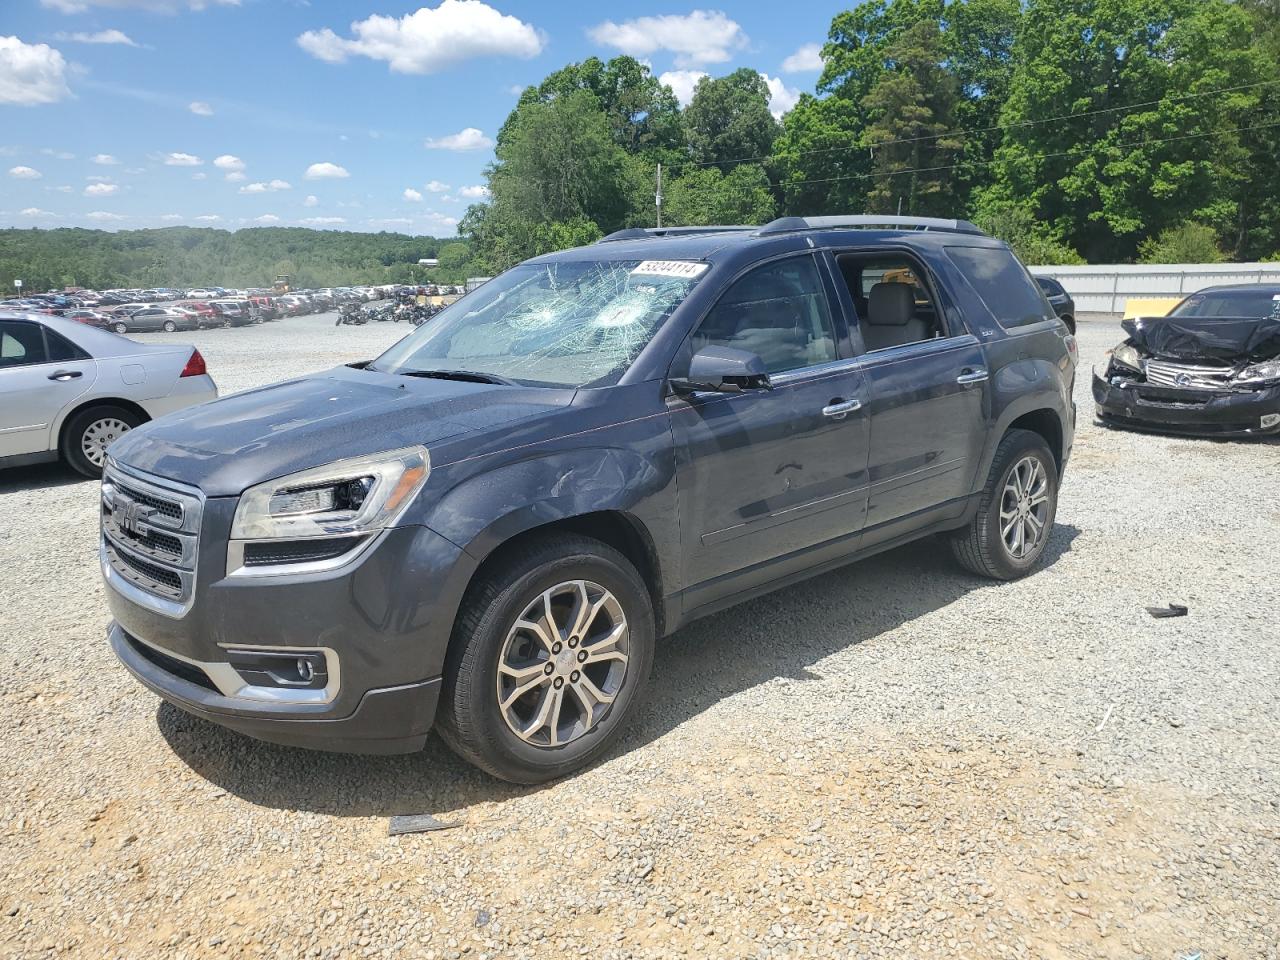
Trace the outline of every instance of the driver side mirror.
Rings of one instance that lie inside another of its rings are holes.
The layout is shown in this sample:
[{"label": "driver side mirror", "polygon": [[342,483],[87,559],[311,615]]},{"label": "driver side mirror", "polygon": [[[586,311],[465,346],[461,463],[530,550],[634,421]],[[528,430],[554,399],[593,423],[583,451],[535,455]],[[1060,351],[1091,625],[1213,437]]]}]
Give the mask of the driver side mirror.
[{"label": "driver side mirror", "polygon": [[749,389],[773,389],[763,360],[755,353],[726,346],[707,346],[692,356],[687,377],[675,377],[669,381],[672,389],[678,393],[688,393],[699,391],[739,393]]}]

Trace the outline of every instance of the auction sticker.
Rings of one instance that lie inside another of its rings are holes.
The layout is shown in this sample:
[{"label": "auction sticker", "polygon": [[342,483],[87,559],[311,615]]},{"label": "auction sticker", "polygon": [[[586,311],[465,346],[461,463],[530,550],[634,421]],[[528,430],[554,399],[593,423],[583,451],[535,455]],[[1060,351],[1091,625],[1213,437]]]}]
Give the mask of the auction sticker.
[{"label": "auction sticker", "polygon": [[710,266],[706,263],[690,261],[666,260],[649,260],[640,262],[630,273],[633,275],[663,276],[685,278],[697,278]]}]

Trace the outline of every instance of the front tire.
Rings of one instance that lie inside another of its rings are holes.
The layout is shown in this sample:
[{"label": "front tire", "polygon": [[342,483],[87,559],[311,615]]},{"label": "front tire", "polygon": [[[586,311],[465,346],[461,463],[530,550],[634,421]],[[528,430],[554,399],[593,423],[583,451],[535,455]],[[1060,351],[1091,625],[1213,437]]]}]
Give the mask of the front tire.
[{"label": "front tire", "polygon": [[1029,430],[1013,429],[1005,435],[998,446],[978,508],[970,523],[953,535],[951,542],[955,556],[962,566],[977,574],[999,580],[1014,580],[1027,574],[1039,560],[1051,534],[1056,514],[1058,479],[1056,461],[1043,437]]},{"label": "front tire", "polygon": [[519,547],[470,587],[456,622],[445,667],[437,729],[447,744],[462,758],[500,779],[523,784],[543,783],[583,768],[605,753],[627,727],[641,699],[653,659],[655,622],[649,591],[634,567],[622,554],[600,541],[580,536],[548,536]]},{"label": "front tire", "polygon": [[67,463],[78,472],[89,478],[100,478],[105,463],[107,447],[122,435],[143,422],[143,418],[134,412],[118,406],[102,405],[87,408],[75,414],[68,422],[63,433],[62,454]]}]

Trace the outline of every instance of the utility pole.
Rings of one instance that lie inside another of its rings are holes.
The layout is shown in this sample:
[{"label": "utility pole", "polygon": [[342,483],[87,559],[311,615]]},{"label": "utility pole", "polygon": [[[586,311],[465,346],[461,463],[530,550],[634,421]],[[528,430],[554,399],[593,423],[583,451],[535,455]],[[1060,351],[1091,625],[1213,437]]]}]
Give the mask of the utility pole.
[{"label": "utility pole", "polygon": [[656,225],[660,229],[662,225],[662,203],[663,199],[662,188],[662,165],[658,162],[657,167],[656,193],[655,195],[657,215]]}]

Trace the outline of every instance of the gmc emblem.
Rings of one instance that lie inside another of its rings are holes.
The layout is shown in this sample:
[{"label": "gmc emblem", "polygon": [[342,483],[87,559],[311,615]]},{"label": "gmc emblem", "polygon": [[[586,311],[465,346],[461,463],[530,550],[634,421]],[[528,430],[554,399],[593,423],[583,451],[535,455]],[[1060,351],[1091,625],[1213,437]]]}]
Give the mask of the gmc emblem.
[{"label": "gmc emblem", "polygon": [[117,494],[113,504],[112,517],[118,529],[132,537],[137,538],[143,536],[144,532],[141,528],[141,523],[147,521],[154,511],[144,505],[130,499],[122,498]]}]

